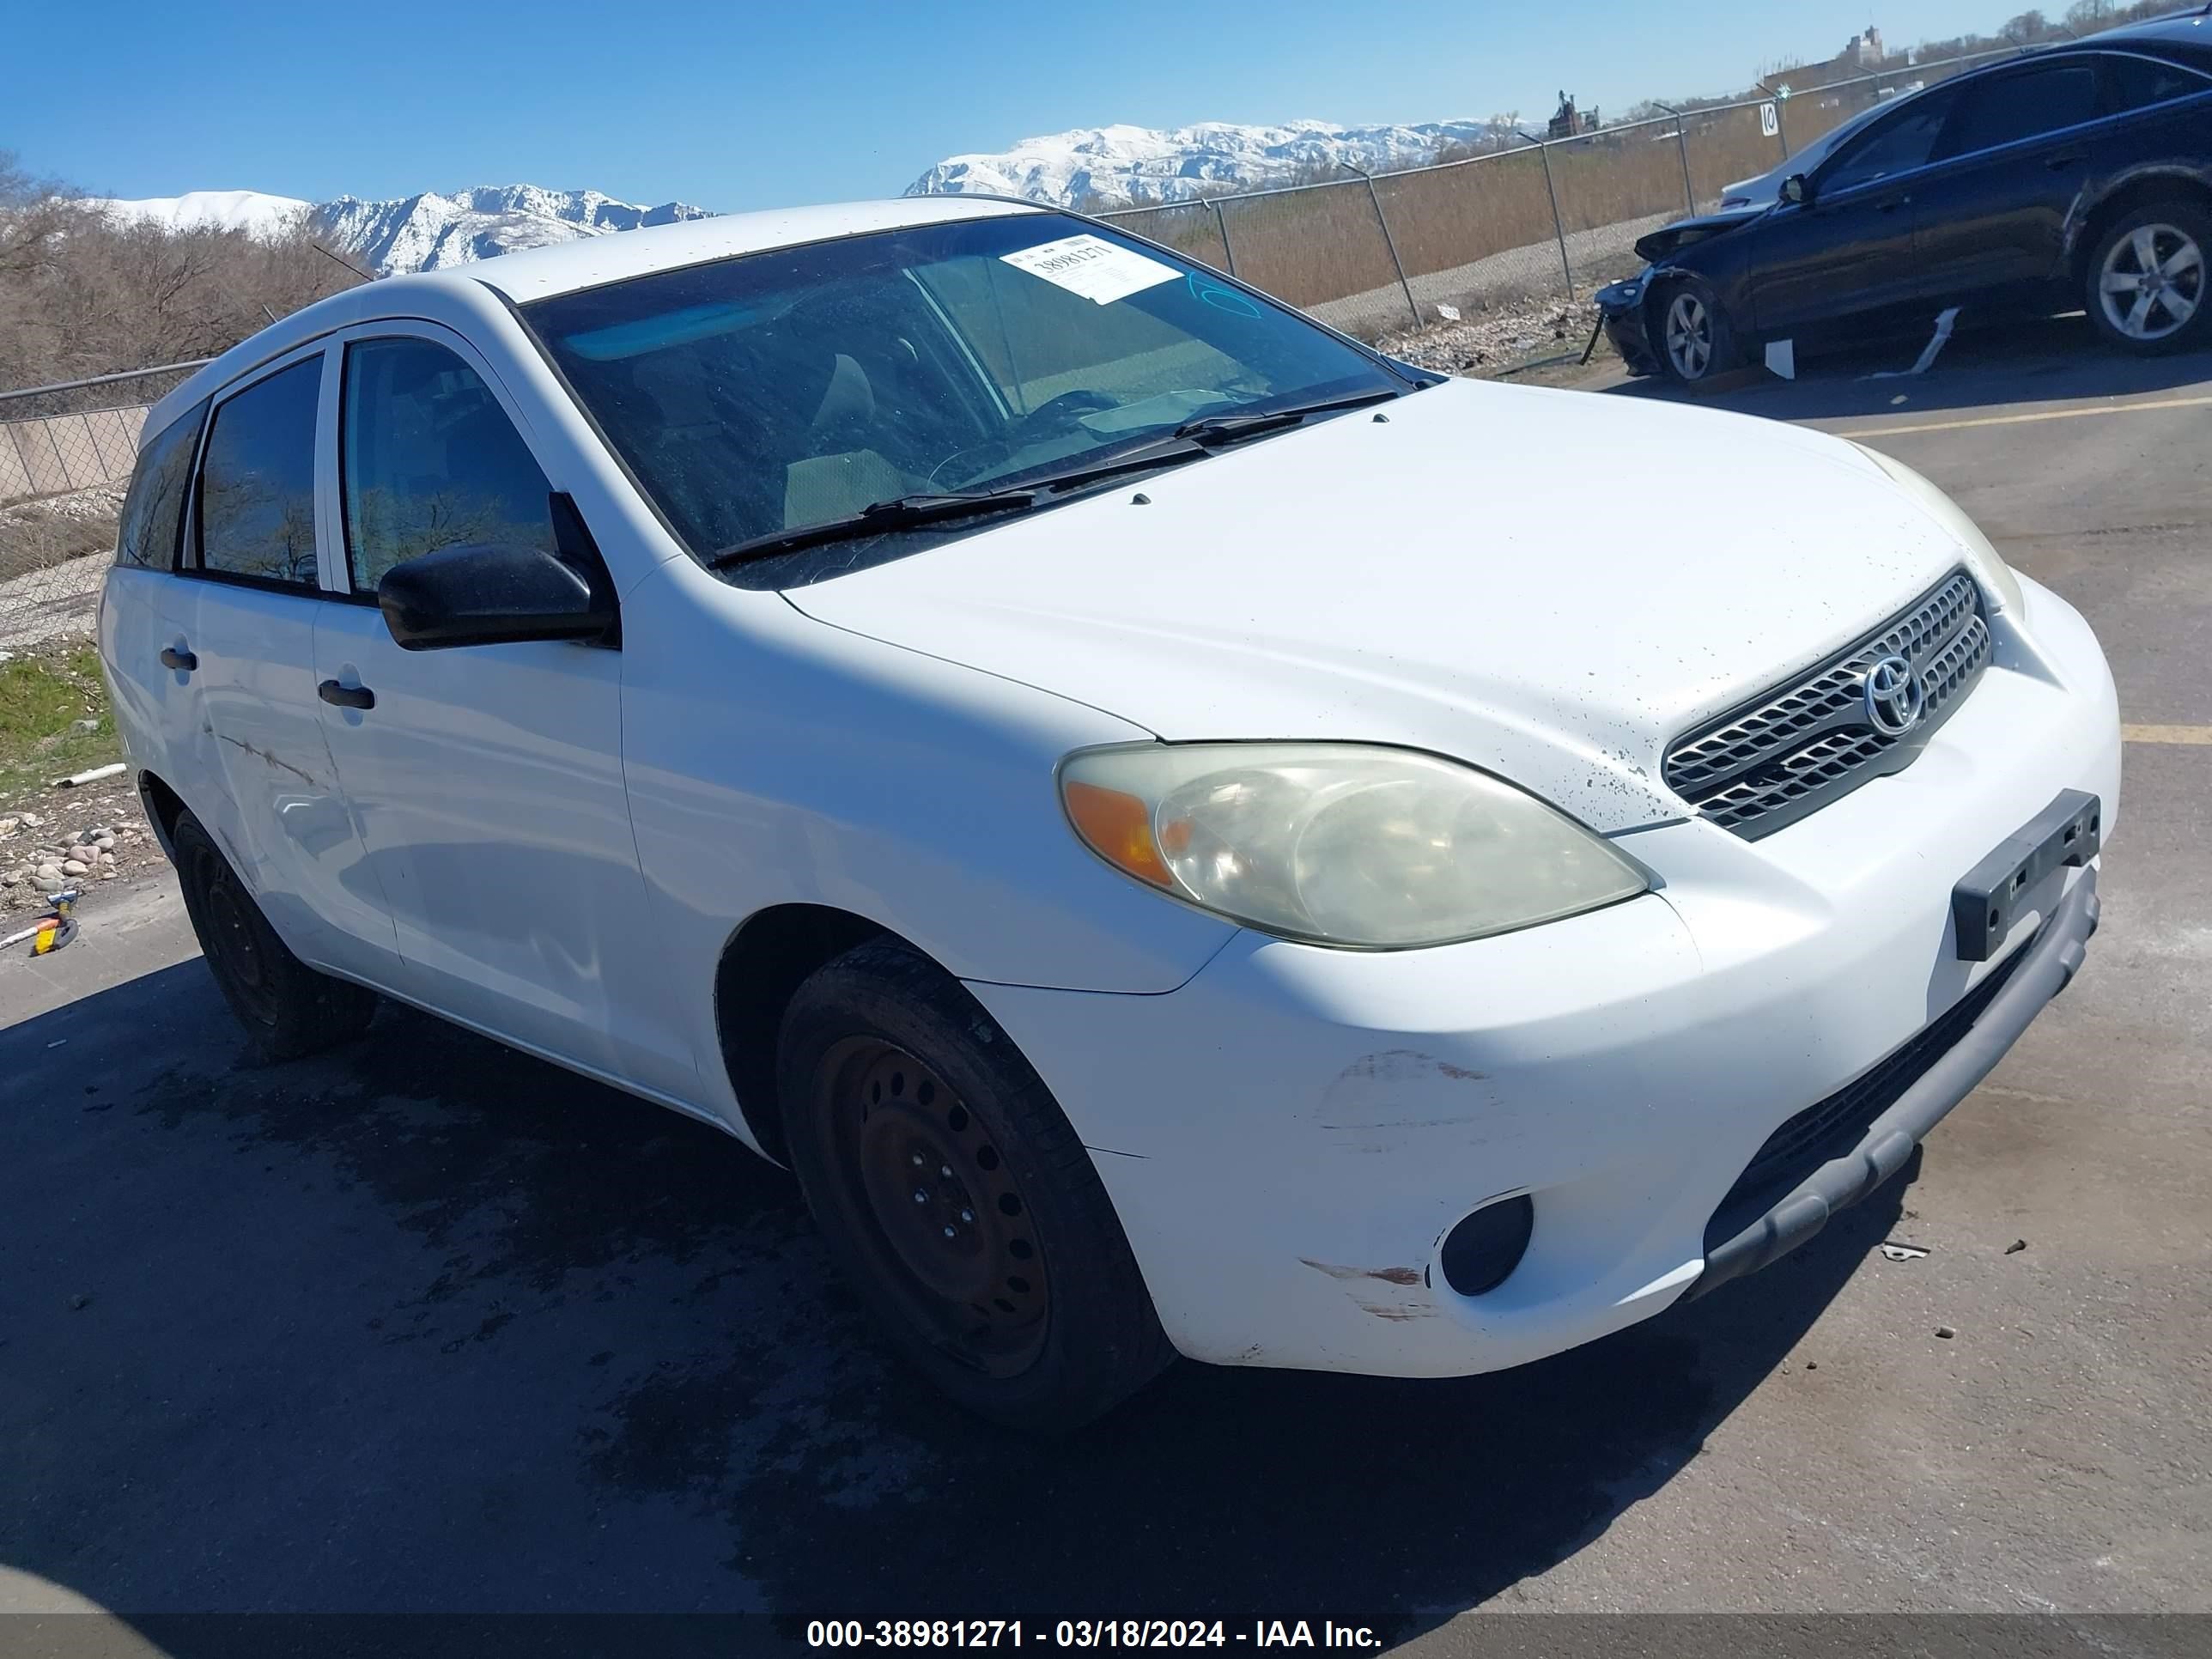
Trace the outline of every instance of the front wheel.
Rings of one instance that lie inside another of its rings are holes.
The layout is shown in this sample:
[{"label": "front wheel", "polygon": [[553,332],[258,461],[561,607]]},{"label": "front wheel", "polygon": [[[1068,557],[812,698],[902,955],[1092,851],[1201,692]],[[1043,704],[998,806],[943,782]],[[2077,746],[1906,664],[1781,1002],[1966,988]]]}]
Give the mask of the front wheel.
[{"label": "front wheel", "polygon": [[1659,321],[1658,354],[1667,377],[1679,384],[1697,385],[1735,366],[1733,334],[1725,314],[1711,289],[1701,282],[1681,282],[1661,293],[1656,307]]},{"label": "front wheel", "polygon": [[2100,239],[2088,260],[2085,307],[2094,325],[2109,342],[2137,355],[2154,355],[2188,349],[2204,343],[2212,308],[2206,304],[2207,250],[2212,250],[2212,217],[2190,202],[2152,203],[2122,217]]},{"label": "front wheel", "polygon": [[955,1400],[990,1419],[1032,1431],[1066,1431],[1097,1417],[1152,1377],[1173,1358],[1115,1212],[1087,1152],[1041,1079],[973,998],[949,975],[896,944],[862,945],[817,971],[796,992],[780,1032],[779,1074],[789,1159],[836,1261],[906,1357]]},{"label": "front wheel", "polygon": [[210,969],[230,1008],[265,1060],[281,1061],[302,1057],[360,1035],[374,1014],[379,998],[364,988],[325,975],[300,961],[281,940],[206,829],[189,811],[180,814],[170,836],[185,907]]}]

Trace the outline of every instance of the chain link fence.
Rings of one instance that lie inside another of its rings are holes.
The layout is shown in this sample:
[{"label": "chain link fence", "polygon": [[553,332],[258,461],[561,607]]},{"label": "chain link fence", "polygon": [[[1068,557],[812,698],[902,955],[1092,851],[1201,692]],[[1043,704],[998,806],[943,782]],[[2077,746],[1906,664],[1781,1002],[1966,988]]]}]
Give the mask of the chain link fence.
[{"label": "chain link fence", "polygon": [[1437,307],[1498,308],[1545,297],[1574,298],[1638,269],[1633,242],[1675,217],[1717,208],[1727,185],[1773,170],[1822,135],[1870,107],[2019,49],[2005,48],[1807,88],[1792,95],[1716,105],[1547,141],[1526,133],[1492,154],[1405,171],[1329,181],[1100,215],[1255,285],[1348,332],[1370,338],[1438,320]]},{"label": "chain link fence", "polygon": [[13,650],[89,629],[100,585],[114,548],[120,507],[148,410],[199,366],[191,362],[0,393],[0,650]]}]

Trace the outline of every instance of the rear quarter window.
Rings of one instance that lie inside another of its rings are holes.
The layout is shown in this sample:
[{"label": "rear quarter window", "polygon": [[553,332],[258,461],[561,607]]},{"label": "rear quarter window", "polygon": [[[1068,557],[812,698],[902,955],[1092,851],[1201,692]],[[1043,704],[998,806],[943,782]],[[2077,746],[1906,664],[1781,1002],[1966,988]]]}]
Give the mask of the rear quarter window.
[{"label": "rear quarter window", "polygon": [[116,558],[120,565],[167,570],[173,568],[179,543],[183,507],[195,448],[209,406],[205,400],[148,441],[141,448],[127,491],[119,527]]}]

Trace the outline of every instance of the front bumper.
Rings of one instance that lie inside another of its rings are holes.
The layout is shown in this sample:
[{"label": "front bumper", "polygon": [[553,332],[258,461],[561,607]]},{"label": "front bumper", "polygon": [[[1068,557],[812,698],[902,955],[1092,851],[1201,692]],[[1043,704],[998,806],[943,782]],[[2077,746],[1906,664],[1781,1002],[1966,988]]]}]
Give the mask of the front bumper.
[{"label": "front bumper", "polygon": [[[2067,788],[2098,796],[2109,837],[2119,800],[2118,708],[2108,672],[2086,624],[2057,597],[2027,581],[2025,615],[2000,619],[1993,666],[1913,763],[1754,843],[1699,821],[1652,827],[1621,842],[1660,877],[1654,893],[1571,920],[1464,945],[1391,953],[1345,953],[1239,933],[1186,986],[1163,995],[1110,995],[977,984],[972,989],[1040,1071],[1095,1157],[1171,1340],[1199,1359],[1405,1375],[1455,1375],[1517,1365],[1607,1334],[1790,1247],[1809,1231],[1806,1219],[1892,1173],[1915,1139],[1991,1066],[2073,966],[2094,911],[2094,869],[2050,868],[2021,890],[1986,962],[1960,957],[1951,907],[1954,885]],[[1972,1028],[1882,1120],[1856,1176],[1828,1176],[1770,1210],[1751,1243],[1707,1235],[1724,1200],[1779,1126],[1870,1073],[1996,975],[2009,976]],[[1535,1219],[1527,1253],[1501,1285],[1478,1297],[1455,1293],[1440,1271],[1443,1241],[1459,1220],[1491,1199],[1530,1194]]]},{"label": "front bumper", "polygon": [[1644,279],[1639,277],[1600,289],[1594,297],[1607,337],[1626,365],[1633,374],[1647,375],[1658,373],[1662,365],[1647,332],[1644,305]]}]

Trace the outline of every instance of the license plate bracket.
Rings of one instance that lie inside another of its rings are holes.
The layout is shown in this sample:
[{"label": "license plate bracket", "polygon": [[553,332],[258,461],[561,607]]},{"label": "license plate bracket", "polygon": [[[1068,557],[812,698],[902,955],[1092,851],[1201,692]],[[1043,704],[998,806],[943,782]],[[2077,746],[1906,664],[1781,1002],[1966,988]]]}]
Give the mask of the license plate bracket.
[{"label": "license plate bracket", "polygon": [[2069,789],[2059,793],[2051,805],[1987,855],[1954,888],[1953,904],[1957,957],[1967,961],[1985,961],[2010,932],[2017,903],[2041,878],[2060,867],[2084,866],[2100,848],[2101,805],[2097,795]]}]

